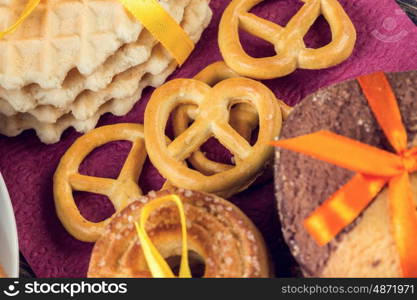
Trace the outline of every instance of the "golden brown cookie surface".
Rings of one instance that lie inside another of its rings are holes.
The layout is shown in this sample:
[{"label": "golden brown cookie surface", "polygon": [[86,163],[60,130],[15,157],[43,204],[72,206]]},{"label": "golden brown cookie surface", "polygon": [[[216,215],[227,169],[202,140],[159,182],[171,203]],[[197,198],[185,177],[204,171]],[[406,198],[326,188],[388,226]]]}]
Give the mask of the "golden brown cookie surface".
[{"label": "golden brown cookie surface", "polygon": [[[261,18],[249,12],[255,6],[264,0],[234,0],[228,6],[223,14],[219,28],[219,46],[224,59],[228,66],[241,75],[259,79],[270,79],[284,76],[290,74],[298,68],[309,69],[318,69],[327,68],[338,64],[347,59],[352,53],[356,40],[356,33],[355,28],[345,11],[337,0],[303,0],[304,4],[300,10],[292,18],[285,27]],[[319,15],[323,15],[329,24],[332,32],[332,41],[322,48],[314,49],[306,47],[303,39]],[[239,30],[243,30],[274,45],[276,55],[269,57],[255,58],[246,53],[240,42]]]}]

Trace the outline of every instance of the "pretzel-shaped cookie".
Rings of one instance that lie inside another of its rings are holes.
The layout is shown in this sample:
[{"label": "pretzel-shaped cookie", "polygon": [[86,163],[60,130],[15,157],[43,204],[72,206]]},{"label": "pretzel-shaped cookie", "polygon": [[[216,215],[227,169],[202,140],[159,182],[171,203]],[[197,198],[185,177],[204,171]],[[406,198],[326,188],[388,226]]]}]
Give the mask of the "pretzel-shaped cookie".
[{"label": "pretzel-shaped cookie", "polygon": [[[253,131],[258,125],[259,120],[256,111],[251,105],[243,103],[237,105],[232,108],[230,116],[230,123],[235,130],[248,141],[250,141]],[[204,82],[211,86],[212,86],[226,79],[240,77],[240,75],[235,72],[226,65],[223,61],[219,61],[208,66],[197,74],[194,79]],[[233,167],[230,165],[216,162],[208,159],[199,149],[190,156],[188,160],[194,168],[206,175],[210,175],[226,171]],[[174,135],[178,136],[188,128],[189,124],[195,117],[195,107],[191,105],[184,105],[177,108],[174,113],[173,120],[173,127]],[[285,120],[291,110],[291,108],[282,101],[278,100],[280,106]]]},{"label": "pretzel-shaped cookie", "polygon": [[[145,148],[143,126],[138,124],[115,124],[117,125],[104,126],[91,131],[78,139],[68,150],[62,158],[54,176],[54,195],[57,214],[62,223],[69,233],[79,240],[87,242],[95,242],[100,236],[105,226],[109,223],[111,218],[97,223],[91,222],[85,219],[80,213],[75,203],[73,196],[73,190],[89,192],[106,195],[114,205],[116,212],[120,211],[133,201],[137,199],[143,194],[137,183],[144,163],[147,156],[147,153]],[[82,175],[78,172],[79,167],[82,162],[94,149],[110,142],[120,140],[132,141],[132,147],[128,156],[117,179],[104,178]]]},{"label": "pretzel-shaped cookie", "polygon": [[[307,69],[321,69],[337,65],[347,59],[352,53],[356,40],[356,33],[355,28],[342,6],[335,0],[302,0],[305,4],[289,22],[285,28],[248,12],[253,7],[264,0],[233,0],[226,9],[222,17],[219,29],[219,46],[224,59],[228,66],[243,76],[259,79],[270,79],[284,76],[290,74],[298,68]],[[273,44],[277,54],[271,57],[259,58],[254,58],[248,55],[242,47],[239,38],[239,28]],[[332,34],[332,41],[327,45],[318,49],[306,48],[303,38],[320,14],[323,14],[330,26]]]},{"label": "pretzel-shaped cookie", "polygon": [[[154,91],[145,111],[145,142],[151,161],[168,181],[177,186],[216,194],[228,197],[246,188],[261,174],[266,162],[271,158],[273,150],[268,143],[280,134],[282,115],[275,96],[269,89],[259,82],[245,78],[230,78],[219,83],[212,88],[205,83],[192,79],[178,79],[170,81]],[[182,164],[191,154],[198,150],[203,143],[213,136],[235,156],[236,165],[230,169],[210,176],[205,175]],[[257,142],[252,146],[229,124],[230,108],[237,103],[251,104],[256,110],[259,117],[259,132]],[[194,123],[171,143],[167,144],[165,137],[165,129],[170,115],[175,108],[185,104],[191,104],[197,107]]]}]

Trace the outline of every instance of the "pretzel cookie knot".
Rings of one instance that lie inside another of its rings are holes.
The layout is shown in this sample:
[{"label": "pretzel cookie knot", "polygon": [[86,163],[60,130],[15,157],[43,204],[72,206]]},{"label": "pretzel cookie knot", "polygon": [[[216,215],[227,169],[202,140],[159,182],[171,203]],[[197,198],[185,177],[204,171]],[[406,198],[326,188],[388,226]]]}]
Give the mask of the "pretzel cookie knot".
[{"label": "pretzel cookie knot", "polygon": [[[251,139],[253,131],[258,127],[259,119],[255,109],[249,104],[242,103],[233,107],[230,114],[230,123],[234,129],[248,141]],[[241,76],[228,67],[222,60],[209,65],[197,74],[194,79],[204,82],[211,86],[213,86],[222,81],[231,78],[236,78]],[[228,170],[233,166],[221,163],[209,159],[200,151],[196,151],[187,160],[194,168],[206,175],[210,175]],[[175,110],[173,117],[173,131],[175,136],[179,136],[187,129],[189,124],[195,117],[196,113],[195,106],[189,105],[182,105]],[[282,101],[278,100],[279,105],[282,111],[284,120],[292,109]]]},{"label": "pretzel cookie knot", "polygon": [[[150,203],[169,195],[177,195],[183,203],[187,228],[187,240],[189,264],[194,277],[200,276],[207,277],[269,277],[268,255],[263,238],[251,221],[235,206],[231,203],[214,195],[188,190],[172,188],[164,191],[150,193],[146,196],[141,197],[116,215],[106,228],[104,233],[94,246],[89,266],[88,277],[123,277],[152,277],[143,249],[135,229],[134,223],[139,221],[144,207]],[[153,244],[172,269],[180,265],[175,259],[182,255],[182,241],[183,237],[179,210],[173,202],[168,202],[153,210],[146,223],[145,229]]]},{"label": "pretzel cookie knot", "polygon": [[[305,4],[289,22],[285,27],[276,24],[248,12],[253,7],[264,0],[233,0],[226,9],[222,17],[219,29],[219,46],[224,59],[228,66],[240,74],[246,76],[258,79],[270,79],[288,75],[298,68],[307,69],[321,69],[337,65],[347,59],[352,53],[356,40],[356,33],[355,28],[348,16],[337,0],[302,0]],[[239,40],[239,28],[273,44],[277,54],[271,57],[259,58],[253,58],[246,53]],[[321,13],[329,24],[332,34],[332,41],[325,46],[317,49],[307,48],[303,39]]]},{"label": "pretzel cookie knot", "polygon": [[[143,194],[137,183],[144,163],[147,156],[144,143],[144,135],[143,126],[138,124],[115,124],[117,125],[104,126],[96,129],[79,138],[69,149],[62,158],[54,176],[54,197],[57,214],[62,223],[69,233],[79,240],[87,242],[95,242],[102,233],[104,228],[109,222],[111,218],[105,220],[97,223],[91,222],[85,219],[80,213],[74,200],[73,193],[74,190],[79,191],[90,192],[107,196],[114,205],[116,212],[120,211],[133,201],[139,198]],[[132,142],[132,147],[128,156],[117,179],[104,178],[82,175],[78,171],[79,167],[82,162],[94,149],[113,141],[126,140]]]},{"label": "pretzel cookie knot", "polygon": [[[243,78],[230,78],[219,83],[212,88],[205,83],[192,79],[178,79],[170,81],[156,90],[148,104],[145,113],[145,140],[150,159],[162,175],[175,186],[207,192],[228,197],[248,187],[262,172],[273,151],[268,143],[280,134],[282,117],[277,101],[273,93],[264,85],[254,80]],[[217,138],[221,144],[234,155],[235,166],[223,172],[208,176],[190,168],[183,162],[211,137]],[[252,147],[229,123],[231,106],[241,103],[250,104],[256,111],[259,117],[259,130],[257,142]],[[179,105],[190,104],[196,106],[196,114],[193,124],[171,142],[167,144],[165,137],[165,128],[171,114]]]}]

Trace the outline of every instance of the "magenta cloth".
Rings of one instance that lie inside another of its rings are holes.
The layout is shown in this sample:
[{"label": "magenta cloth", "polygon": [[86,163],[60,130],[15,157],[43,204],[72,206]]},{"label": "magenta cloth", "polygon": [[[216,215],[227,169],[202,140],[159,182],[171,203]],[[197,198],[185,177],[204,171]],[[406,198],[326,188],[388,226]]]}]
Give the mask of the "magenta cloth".
[{"label": "magenta cloth", "polygon": [[[21,251],[38,277],[85,277],[93,244],[79,242],[68,235],[56,216],[52,192],[52,178],[61,157],[80,134],[71,129],[64,133],[61,142],[53,145],[45,145],[40,143],[33,131],[28,131],[15,138],[0,137],[0,170],[4,177],[11,196],[17,221]],[[354,53],[350,59],[337,67],[318,71],[299,70],[287,77],[265,82],[279,98],[292,105],[296,104],[308,94],[322,87],[367,73],[380,70],[389,71],[417,70],[417,28],[400,9],[394,0],[340,0],[356,27],[358,38]],[[265,237],[276,265],[277,276],[290,276],[291,259],[282,240],[275,204],[272,180],[253,187],[231,199],[254,221]],[[214,14],[210,27],[206,30],[195,51],[183,67],[175,72],[171,78],[191,77],[210,63],[221,59],[217,43],[218,24],[222,13],[229,1],[219,0],[212,0],[211,4]],[[129,148],[129,144],[125,142],[115,142],[96,151],[83,163],[80,171],[88,175],[116,177]],[[277,0],[265,1],[254,8],[253,12],[260,16],[284,25],[303,3],[293,0]],[[112,207],[99,196],[76,193],[76,198],[83,214],[92,220],[99,220],[112,213]],[[102,117],[99,125],[127,122],[142,123],[144,110],[152,90],[147,88],[142,99],[129,114],[123,117],[116,117],[109,114]],[[323,44],[330,40],[329,28],[321,17],[306,38],[307,45],[315,47]],[[266,43],[242,33],[242,40],[248,53],[259,57],[273,54],[273,48]],[[159,188],[163,181],[156,170],[148,162],[139,182],[145,191]],[[228,154],[216,146],[205,148],[212,156],[224,161]]]}]

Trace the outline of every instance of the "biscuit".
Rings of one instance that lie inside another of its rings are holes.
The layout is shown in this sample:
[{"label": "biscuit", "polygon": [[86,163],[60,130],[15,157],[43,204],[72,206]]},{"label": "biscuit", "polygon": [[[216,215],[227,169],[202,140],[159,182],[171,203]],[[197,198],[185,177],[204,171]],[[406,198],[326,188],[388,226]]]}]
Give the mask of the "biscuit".
[{"label": "biscuit", "polygon": [[[266,277],[270,275],[268,256],[262,236],[250,220],[234,205],[217,196],[201,192],[174,188],[158,192],[151,192],[146,196],[141,197],[115,216],[95,245],[90,262],[88,273],[88,277],[152,277],[147,266],[133,223],[139,219],[143,206],[149,201],[172,194],[178,195],[183,202],[187,223],[187,240],[190,256],[190,266],[194,276],[238,278]],[[162,208],[155,211],[148,220],[146,228],[153,242],[163,257],[170,261],[171,257],[181,255],[181,244],[182,236],[176,207],[167,203]]]},{"label": "biscuit", "polygon": [[[319,247],[303,227],[303,221],[324,201],[351,179],[354,173],[331,164],[289,151],[277,149],[276,154],[275,176],[276,190],[279,212],[285,238],[293,254],[301,266],[304,275],[316,277],[401,277],[401,271],[399,257],[392,232],[388,206],[387,189],[384,189],[353,223],[327,245]],[[293,110],[285,124],[282,133],[283,139],[299,136],[322,130],[327,130],[391,152],[391,147],[372,113],[359,85],[356,81],[350,81],[323,89],[306,98]],[[417,72],[387,74],[398,101],[401,113],[409,138],[409,146],[417,146]],[[417,193],[417,178],[414,173],[411,177],[413,194]]]},{"label": "biscuit", "polygon": [[[0,97],[2,102],[7,101],[13,108],[17,112],[28,112],[42,105],[49,105],[58,108],[65,109],[74,101],[80,93],[85,90],[98,91],[104,89],[113,80],[114,76],[142,63],[146,62],[150,57],[153,46],[158,42],[146,29],[141,31],[139,37],[135,42],[124,45],[120,48],[91,74],[87,76],[83,76],[76,68],[69,71],[69,72],[61,86],[54,89],[44,89],[35,83],[16,90],[9,90],[0,87]],[[182,22],[184,15],[184,10],[189,4],[191,0],[172,1],[164,0],[160,3],[178,23]],[[0,112],[7,114],[4,109],[3,111],[0,106]]]}]

